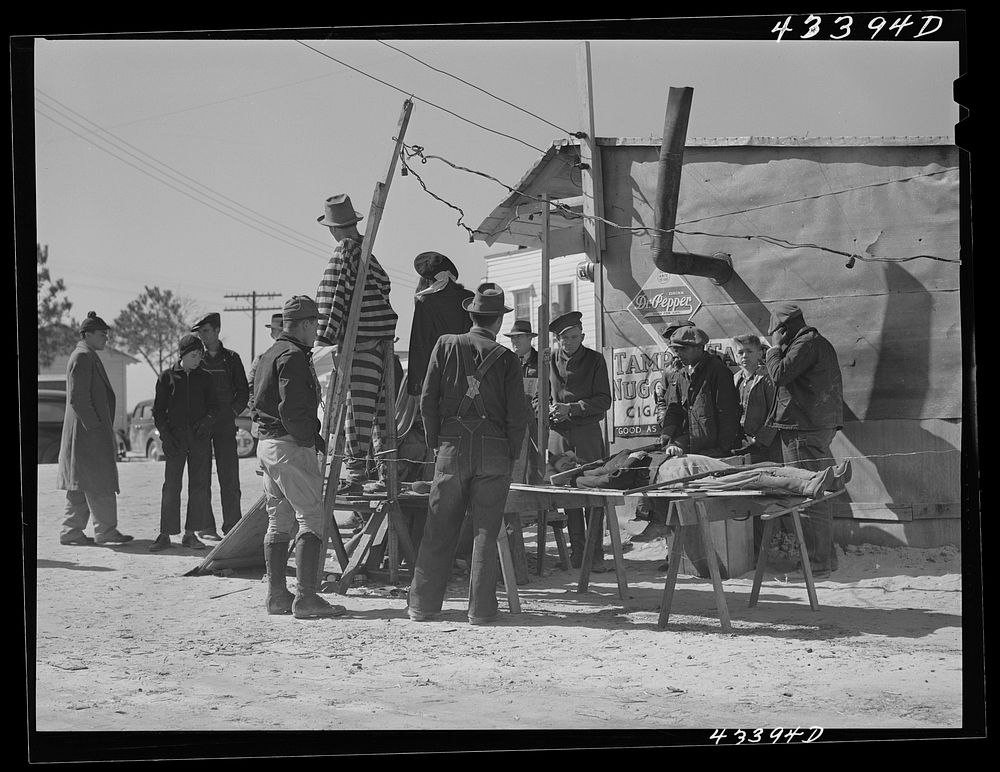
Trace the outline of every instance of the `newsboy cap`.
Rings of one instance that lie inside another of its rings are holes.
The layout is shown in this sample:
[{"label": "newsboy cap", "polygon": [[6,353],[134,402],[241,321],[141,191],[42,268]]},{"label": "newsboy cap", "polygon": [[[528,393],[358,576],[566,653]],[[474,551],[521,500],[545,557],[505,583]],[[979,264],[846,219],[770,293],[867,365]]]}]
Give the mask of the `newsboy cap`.
[{"label": "newsboy cap", "polygon": [[284,302],[282,315],[283,321],[293,321],[307,319],[325,319],[327,315],[319,313],[317,305],[311,297],[304,295],[294,295]]},{"label": "newsboy cap", "polygon": [[772,309],[768,334],[772,334],[782,325],[788,321],[797,318],[803,318],[803,314],[801,308],[795,304],[790,302],[783,302],[778,304]]},{"label": "newsboy cap", "polygon": [[346,194],[339,194],[327,198],[325,202],[325,212],[316,220],[321,224],[326,226],[347,227],[360,221],[363,217],[360,213],[355,211],[351,202],[350,197]]},{"label": "newsboy cap", "polygon": [[661,334],[668,342],[675,331],[683,327],[694,327],[695,325],[691,320],[683,320],[676,322],[672,322],[665,327]]},{"label": "newsboy cap", "polygon": [[95,311],[89,311],[86,317],[80,326],[80,333],[86,333],[104,330],[110,330],[109,326],[102,318],[97,315]]},{"label": "newsboy cap", "polygon": [[505,305],[505,294],[503,288],[493,282],[484,282],[478,286],[473,297],[462,301],[462,308],[468,312],[486,315],[501,315],[511,312],[513,309]]},{"label": "newsboy cap", "polygon": [[709,339],[708,335],[701,329],[693,325],[691,326],[683,326],[674,331],[669,342],[669,347],[692,346],[703,346],[708,343]]},{"label": "newsboy cap", "polygon": [[458,269],[450,259],[446,256],[437,252],[431,251],[421,253],[414,258],[414,267],[417,273],[421,276],[430,279],[434,279],[438,273],[445,271],[450,272],[457,280],[458,274]]},{"label": "newsboy cap", "polygon": [[221,327],[221,315],[217,312],[211,312],[198,319],[191,327],[191,332],[196,332],[201,327],[207,324],[217,329]]},{"label": "newsboy cap", "polygon": [[181,359],[187,354],[195,350],[204,351],[204,344],[201,339],[194,335],[189,333],[184,335],[179,341],[178,352]]},{"label": "newsboy cap", "polygon": [[582,312],[576,311],[571,311],[557,317],[557,318],[550,322],[548,328],[551,333],[558,335],[562,334],[566,330],[574,326],[582,328]]}]

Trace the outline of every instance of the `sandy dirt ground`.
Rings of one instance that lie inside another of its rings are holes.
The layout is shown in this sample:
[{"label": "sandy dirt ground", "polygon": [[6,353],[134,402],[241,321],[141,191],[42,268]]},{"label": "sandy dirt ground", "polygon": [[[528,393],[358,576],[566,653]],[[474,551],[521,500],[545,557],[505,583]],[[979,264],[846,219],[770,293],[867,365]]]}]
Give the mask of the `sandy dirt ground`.
[{"label": "sandy dirt ground", "polygon": [[[520,587],[522,614],[509,615],[505,597],[495,626],[471,627],[465,620],[466,579],[455,575],[441,620],[417,624],[406,619],[404,588],[373,582],[327,598],[348,606],[346,617],[305,622],[263,613],[262,569],[223,576],[184,577],[207,554],[179,547],[156,555],[146,551],[157,531],[162,464],[136,458],[120,463],[119,528],[137,538],[128,545],[72,547],[58,544],[64,493],[54,489],[56,465],[38,466],[35,686],[37,730],[507,729],[640,729],[731,727],[959,728],[962,724],[962,624],[961,553],[955,548],[921,549],[851,546],[840,554],[840,571],[817,585],[821,610],[811,612],[803,583],[769,572],[757,607],[748,608],[752,573],[724,582],[734,631],[721,633],[710,581],[681,575],[668,629],[656,627],[664,574],[656,570],[666,554],[663,540],[635,546],[626,553],[630,597],[621,601],[613,573],[593,575],[588,593],[575,592],[577,572],[559,571],[551,538],[543,575]],[[245,509],[260,495],[255,458],[240,462]],[[640,531],[643,523],[622,522],[626,535]],[[217,484],[213,486],[215,516],[220,514]],[[531,553],[534,529],[524,532]]]}]

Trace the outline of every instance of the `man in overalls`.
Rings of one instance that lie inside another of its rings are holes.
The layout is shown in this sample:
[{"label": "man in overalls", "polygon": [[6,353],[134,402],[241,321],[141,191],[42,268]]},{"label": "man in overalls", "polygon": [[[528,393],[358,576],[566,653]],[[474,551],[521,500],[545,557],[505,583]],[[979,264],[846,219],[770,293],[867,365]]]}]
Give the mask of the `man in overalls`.
[{"label": "man in overalls", "polygon": [[442,335],[433,348],[422,390],[420,404],[427,445],[436,451],[435,472],[429,497],[429,511],[416,562],[408,603],[408,616],[415,621],[429,621],[440,613],[463,520],[470,513],[474,534],[468,609],[469,624],[488,624],[496,618],[497,545],[513,464],[521,445],[528,418],[520,362],[512,351],[496,341],[504,315],[512,310],[504,304],[504,292],[496,283],[481,283],[474,296],[461,303],[473,320],[470,333]]}]

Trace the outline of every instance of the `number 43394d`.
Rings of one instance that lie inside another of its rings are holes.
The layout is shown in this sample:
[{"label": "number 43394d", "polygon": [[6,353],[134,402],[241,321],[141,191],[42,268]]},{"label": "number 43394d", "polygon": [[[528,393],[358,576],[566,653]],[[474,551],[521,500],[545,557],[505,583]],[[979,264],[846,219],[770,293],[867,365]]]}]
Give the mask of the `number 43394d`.
[{"label": "number 43394d", "polygon": [[[884,37],[889,37],[890,33],[897,38],[903,36],[915,39],[932,35],[940,30],[944,21],[942,17],[934,15],[923,15],[915,17],[910,14],[890,21],[890,17],[874,16],[865,25],[864,20],[848,15],[842,15],[834,18],[809,15],[800,23],[803,34],[797,35],[798,39],[807,39],[820,37],[835,40],[858,36],[870,32],[869,39],[874,39],[885,31]],[[787,16],[783,21],[779,21],[771,30],[779,41],[786,35],[790,36],[798,31],[793,25],[794,16]]]}]

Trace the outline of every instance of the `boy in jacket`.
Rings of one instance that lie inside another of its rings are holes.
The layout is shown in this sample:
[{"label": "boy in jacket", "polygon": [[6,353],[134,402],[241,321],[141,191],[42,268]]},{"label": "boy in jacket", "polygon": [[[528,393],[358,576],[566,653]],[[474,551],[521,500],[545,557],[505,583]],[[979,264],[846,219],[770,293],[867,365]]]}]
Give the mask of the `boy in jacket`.
[{"label": "boy in jacket", "polygon": [[162,488],[160,530],[149,551],[158,552],[173,546],[169,536],[180,533],[180,503],[183,473],[186,464],[188,471],[188,498],[184,536],[181,545],[193,549],[205,549],[194,531],[205,527],[209,512],[209,480],[211,472],[211,432],[219,406],[212,377],[200,367],[204,349],[202,341],[190,333],[180,339],[178,363],[161,374],[156,383],[153,411],[154,424],[159,431],[165,458],[165,480]]}]

